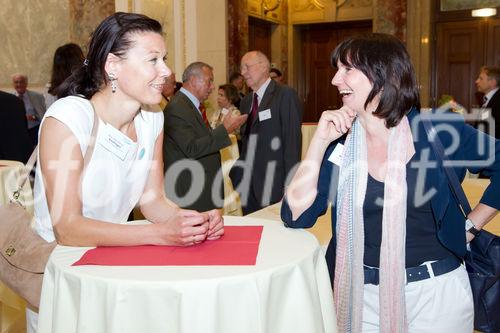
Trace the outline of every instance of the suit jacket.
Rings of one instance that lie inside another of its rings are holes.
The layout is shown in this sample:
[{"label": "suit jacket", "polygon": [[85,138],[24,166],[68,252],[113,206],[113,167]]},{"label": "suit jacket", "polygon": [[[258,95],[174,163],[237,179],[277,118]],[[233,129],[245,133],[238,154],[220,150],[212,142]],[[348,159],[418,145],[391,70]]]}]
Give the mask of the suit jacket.
[{"label": "suit jacket", "polygon": [[[41,121],[46,111],[45,99],[43,95],[37,92],[29,90],[26,90],[26,94],[35,110],[38,120]],[[16,95],[18,95],[17,93],[16,91]]]},{"label": "suit jacket", "polygon": [[[279,84],[271,80],[258,107],[259,114],[254,118],[249,135],[246,131],[246,126],[242,126],[240,132],[242,136],[242,150],[239,158],[230,171],[230,177],[236,190],[240,193],[243,210],[247,214],[282,200],[286,180],[292,170],[300,160],[301,146],[301,122],[303,111],[303,107],[295,90],[285,85]],[[249,94],[241,101],[240,108],[241,113],[250,113],[253,95]]]},{"label": "suit jacket", "polygon": [[31,153],[34,148],[28,133],[24,104],[21,100],[12,94],[0,91],[0,160],[17,160],[26,163]]},{"label": "suit jacket", "polygon": [[[422,164],[425,169],[425,177],[422,192],[424,196],[430,196],[432,212],[435,218],[438,239],[444,246],[458,257],[463,258],[466,252],[465,239],[465,220],[448,184],[448,179],[441,164],[434,168],[431,163],[426,166]],[[460,115],[452,114],[454,121],[441,120],[441,124],[452,126],[460,141],[454,153],[447,157],[448,160],[455,161],[471,160],[475,161],[484,160],[485,155],[481,155],[478,150],[480,140],[487,147],[492,147],[493,161],[490,165],[470,167],[466,168],[473,173],[481,172],[490,178],[491,182],[486,189],[480,201],[488,206],[500,209],[500,157],[500,141],[485,135],[465,123]],[[318,217],[326,212],[328,201],[332,201],[332,230],[335,230],[336,218],[336,199],[339,167],[327,160],[337,144],[345,137],[331,143],[325,153],[320,172],[317,190],[317,196],[312,205],[294,221],[291,212],[285,197],[281,211],[281,217],[286,226],[294,228],[308,228],[314,225]],[[415,156],[420,162],[435,161],[437,155],[433,150],[422,123],[418,121],[419,111],[413,110],[408,114],[415,148]],[[336,241],[334,237],[329,242],[326,258],[333,284],[333,277]],[[438,131],[438,135],[444,147],[451,147],[454,137],[446,135],[444,131]],[[459,166],[453,167],[459,179],[463,181],[467,169],[458,162]],[[439,128],[437,122],[433,121],[435,128]],[[428,159],[424,158],[429,152]],[[487,145],[493,142],[492,146]],[[415,122],[416,126],[412,126]]]},{"label": "suit jacket", "polygon": [[495,121],[495,137],[500,140],[500,89],[498,89],[488,102],[487,106],[486,107],[491,109],[491,113]]},{"label": "suit jacket", "polygon": [[[227,131],[222,124],[213,130],[206,126],[199,111],[186,95],[179,91],[165,107],[164,138],[163,151],[166,174],[165,185],[167,197],[182,207],[202,211],[223,207],[223,182],[219,150],[231,144]],[[189,168],[193,166],[193,161],[198,161],[202,169],[192,168],[190,173]],[[203,181],[197,178],[203,176]],[[191,189],[191,195],[187,195]]]}]

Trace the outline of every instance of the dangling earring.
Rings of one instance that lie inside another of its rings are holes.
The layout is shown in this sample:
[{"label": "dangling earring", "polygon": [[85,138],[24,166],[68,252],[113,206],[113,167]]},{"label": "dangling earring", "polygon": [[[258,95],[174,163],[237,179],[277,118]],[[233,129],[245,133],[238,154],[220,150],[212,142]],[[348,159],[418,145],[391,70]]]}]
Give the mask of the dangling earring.
[{"label": "dangling earring", "polygon": [[117,89],[117,82],[116,84],[117,79],[114,74],[110,73],[111,74],[108,74],[111,85],[111,89],[112,93],[115,93]]}]

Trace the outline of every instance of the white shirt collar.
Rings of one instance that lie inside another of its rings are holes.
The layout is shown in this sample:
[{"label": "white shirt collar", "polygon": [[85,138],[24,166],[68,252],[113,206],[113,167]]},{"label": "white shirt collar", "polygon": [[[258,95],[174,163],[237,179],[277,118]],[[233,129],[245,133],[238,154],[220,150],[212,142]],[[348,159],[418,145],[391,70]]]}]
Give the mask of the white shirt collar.
[{"label": "white shirt collar", "polygon": [[490,91],[486,94],[485,93],[486,101],[483,105],[484,106],[486,106],[489,102],[492,97],[499,89],[498,87]]},{"label": "white shirt collar", "polygon": [[189,99],[195,106],[199,111],[200,102],[193,94],[183,87],[181,87],[180,92],[181,92],[186,95]]},{"label": "white shirt collar", "polygon": [[271,80],[269,77],[258,89],[255,93],[257,94],[259,103],[261,102],[264,94],[268,86],[271,81]]}]

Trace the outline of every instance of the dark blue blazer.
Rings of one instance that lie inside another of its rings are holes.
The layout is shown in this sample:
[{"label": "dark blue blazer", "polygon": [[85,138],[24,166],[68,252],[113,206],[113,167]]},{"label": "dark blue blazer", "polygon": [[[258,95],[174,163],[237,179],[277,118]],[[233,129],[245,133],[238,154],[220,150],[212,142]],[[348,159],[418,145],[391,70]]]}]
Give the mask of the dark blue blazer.
[{"label": "dark blue blazer", "polygon": [[[484,192],[480,202],[497,209],[500,208],[500,141],[489,136],[464,123],[463,118],[459,115],[448,112],[444,114],[433,114],[432,122],[444,147],[451,149],[455,147],[451,153],[447,151],[448,159],[457,163],[454,168],[460,180],[464,179],[467,169],[473,173],[480,173],[489,177],[491,182]],[[410,163],[410,167],[420,166],[420,172],[426,172],[423,183],[423,193],[425,197],[430,198],[432,211],[435,219],[438,238],[443,245],[458,257],[463,258],[466,253],[464,223],[465,219],[451,192],[442,164],[436,162],[436,155],[429,141],[417,110],[413,110],[408,114],[414,143],[417,164]],[[328,201],[332,206],[332,231],[335,230],[336,218],[336,197],[339,167],[327,160],[337,144],[344,141],[345,137],[331,143],[325,152],[320,171],[316,198],[312,205],[294,221],[285,196],[281,210],[281,217],[287,227],[296,228],[308,228],[314,225],[318,217],[324,214],[327,209]],[[335,237],[332,237],[328,246],[326,257],[332,281],[335,259]],[[481,154],[479,147],[485,147],[485,152]]]}]

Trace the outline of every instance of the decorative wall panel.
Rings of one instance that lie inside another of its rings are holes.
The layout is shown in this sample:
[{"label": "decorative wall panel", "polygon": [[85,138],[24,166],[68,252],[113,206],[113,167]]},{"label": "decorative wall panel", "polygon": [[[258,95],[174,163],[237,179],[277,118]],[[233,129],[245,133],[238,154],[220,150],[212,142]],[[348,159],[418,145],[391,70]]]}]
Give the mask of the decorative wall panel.
[{"label": "decorative wall panel", "polygon": [[473,9],[489,7],[500,7],[500,0],[459,0],[461,1],[453,0],[441,0],[440,7],[441,11],[451,11],[456,10]]},{"label": "decorative wall panel", "polygon": [[372,18],[373,6],[373,0],[291,0],[290,20],[292,24],[313,23],[335,22],[342,21],[365,20]]},{"label": "decorative wall panel", "polygon": [[277,23],[283,23],[286,21],[287,13],[286,6],[284,6],[287,0],[248,0],[248,14],[255,17],[269,21]]}]

